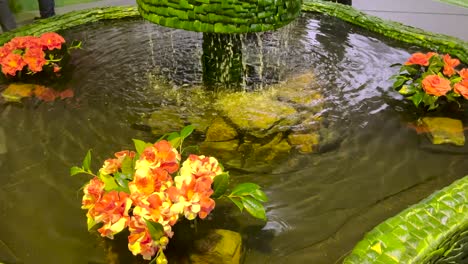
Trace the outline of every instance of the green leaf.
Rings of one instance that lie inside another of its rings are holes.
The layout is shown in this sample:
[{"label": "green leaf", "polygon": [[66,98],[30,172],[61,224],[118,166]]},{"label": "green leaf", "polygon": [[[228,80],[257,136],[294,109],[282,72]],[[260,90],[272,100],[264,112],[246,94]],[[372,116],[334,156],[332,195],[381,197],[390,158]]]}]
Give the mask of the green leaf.
[{"label": "green leaf", "polygon": [[240,210],[242,212],[244,208],[243,204],[240,198],[236,197],[228,197]]},{"label": "green leaf", "polygon": [[127,175],[131,175],[130,176],[129,180],[130,179],[132,178],[134,170],[133,165],[133,159],[128,156],[126,156],[122,162],[121,166],[121,170],[123,174]]},{"label": "green leaf", "polygon": [[173,133],[169,133],[167,137],[167,140],[170,141],[176,138],[180,138],[181,137],[179,133],[177,132],[171,132]]},{"label": "green leaf", "polygon": [[403,85],[399,91],[398,92],[403,95],[409,95],[413,94],[418,91],[417,90],[415,86],[413,85]]},{"label": "green leaf", "polygon": [[422,66],[416,65],[404,65],[400,68],[400,72],[406,72],[411,75],[415,75],[418,74],[421,67]]},{"label": "green leaf", "polygon": [[227,173],[223,173],[216,176],[215,177],[213,181],[213,188],[214,192],[210,197],[215,199],[220,197],[225,194],[229,184],[229,174]]},{"label": "green leaf", "polygon": [[391,65],[389,66],[391,67],[402,66],[402,64],[400,63],[395,63]]},{"label": "green leaf", "polygon": [[440,97],[432,95],[424,94],[422,102],[427,106],[430,106],[430,109],[434,109],[433,107],[438,99]]},{"label": "green leaf", "polygon": [[181,137],[178,137],[174,138],[168,142],[170,143],[172,147],[177,148],[181,145],[182,139]]},{"label": "green leaf", "polygon": [[450,78],[451,85],[455,84],[456,83],[460,82],[464,79],[460,76],[452,76],[454,77]]},{"label": "green leaf", "polygon": [[418,92],[409,97],[408,98],[413,101],[414,104],[417,108],[423,99],[424,92]]},{"label": "green leaf", "polygon": [[87,172],[82,169],[82,168],[75,166],[73,166],[70,170],[70,175],[73,176],[77,174],[84,173],[85,173]]},{"label": "green leaf", "polygon": [[87,217],[87,226],[89,232],[97,223],[93,218],[89,217]]},{"label": "green leaf", "polygon": [[163,226],[159,223],[144,219],[148,228],[148,230],[153,241],[154,241],[158,242],[163,235],[164,237],[164,230]]},{"label": "green leaf", "polygon": [[244,207],[252,216],[259,219],[266,220],[266,214],[264,206],[260,202],[255,199],[251,197],[247,196],[248,197],[242,197],[241,200]]},{"label": "green leaf", "polygon": [[123,173],[115,173],[114,176],[114,178],[116,182],[121,188],[124,191],[128,193],[130,192],[128,186],[129,180],[128,178],[129,176]]},{"label": "green leaf", "polygon": [[411,79],[412,78],[405,77],[407,76],[401,76],[401,75],[396,77],[396,81],[393,84],[393,88],[396,89],[400,87],[406,83],[407,81]]},{"label": "green leaf", "polygon": [[240,196],[249,195],[259,189],[261,188],[257,184],[251,183],[241,183],[234,188],[230,195],[231,196]]},{"label": "green leaf", "polygon": [[261,202],[268,202],[268,198],[264,192],[262,190],[258,189],[256,191],[250,194],[252,197]]},{"label": "green leaf", "polygon": [[138,154],[141,155],[146,147],[150,146],[153,144],[145,142],[141,140],[136,139],[132,139],[134,143],[135,149]]},{"label": "green leaf", "polygon": [[100,178],[103,181],[105,185],[104,189],[106,190],[104,191],[121,190],[122,190],[116,182],[114,178],[115,177],[113,177],[109,175],[100,175],[99,179]]},{"label": "green leaf", "polygon": [[193,132],[194,128],[192,125],[187,125],[189,126],[185,126],[181,131],[180,136],[181,137],[184,139],[186,138]]},{"label": "green leaf", "polygon": [[88,150],[88,151],[83,161],[82,167],[83,169],[84,170],[88,172],[90,171],[91,157],[91,150]]}]

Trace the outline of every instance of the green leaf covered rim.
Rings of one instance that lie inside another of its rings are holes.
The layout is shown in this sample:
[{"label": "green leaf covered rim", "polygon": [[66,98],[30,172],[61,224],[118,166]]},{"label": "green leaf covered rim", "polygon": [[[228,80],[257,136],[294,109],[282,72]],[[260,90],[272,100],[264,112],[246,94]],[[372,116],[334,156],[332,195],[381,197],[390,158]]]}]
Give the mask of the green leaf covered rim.
[{"label": "green leaf covered rim", "polygon": [[[422,47],[441,53],[447,53],[458,58],[464,63],[468,63],[468,43],[457,38],[441,34],[432,33],[416,28],[404,25],[397,22],[387,21],[374,16],[368,15],[351,7],[331,2],[320,1],[305,1],[302,6],[302,11],[307,12],[314,12],[321,13],[339,18],[350,23],[397,40]],[[37,21],[32,24],[26,25],[10,32],[4,33],[0,35],[0,46],[11,39],[16,36],[35,35],[39,35],[45,32],[56,32],[89,23],[97,22],[101,20],[134,18],[141,17],[136,6],[119,6],[117,7],[110,7],[98,8],[76,11],[42,20]]]}]

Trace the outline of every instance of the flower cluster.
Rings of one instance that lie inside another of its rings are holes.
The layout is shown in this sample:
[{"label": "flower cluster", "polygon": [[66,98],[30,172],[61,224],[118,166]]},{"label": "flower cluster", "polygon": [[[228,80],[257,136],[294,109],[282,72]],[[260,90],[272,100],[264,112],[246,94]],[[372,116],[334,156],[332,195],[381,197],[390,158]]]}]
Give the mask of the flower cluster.
[{"label": "flower cluster", "polygon": [[393,87],[401,94],[413,101],[413,103],[418,107],[421,103],[430,110],[438,107],[442,100],[458,102],[461,99],[468,100],[468,68],[459,69],[460,65],[460,60],[453,58],[448,54],[442,55],[432,52],[427,53],[415,53],[402,65],[398,74],[393,76],[395,80]]},{"label": "flower cluster", "polygon": [[[60,54],[60,50],[66,50],[65,45],[65,39],[59,34],[52,32],[47,32],[38,37],[32,36],[24,36],[16,37],[2,46],[0,49],[0,64],[2,72],[5,76],[10,77],[16,76],[24,71],[29,74],[34,74],[42,71],[46,68],[50,68],[52,73],[59,74],[63,65],[61,64],[64,54]],[[77,48],[79,44],[77,45],[72,48]]]},{"label": "flower cluster", "polygon": [[[84,187],[84,195],[82,201],[82,208],[87,210],[88,228],[101,224],[98,230],[101,236],[113,239],[114,235],[128,227],[130,234],[128,238],[128,248],[135,255],[141,254],[143,258],[149,260],[156,254],[158,259],[165,259],[163,252],[173,235],[172,227],[183,217],[189,220],[197,218],[205,219],[215,207],[215,198],[219,198],[226,192],[228,175],[215,158],[191,154],[181,164],[181,153],[173,146],[183,141],[183,137],[179,137],[174,141],[161,140],[153,144],[134,140],[137,152],[125,150],[115,153],[115,158],[107,159],[97,174],[93,174],[89,168],[91,157],[89,151],[83,163],[83,167],[73,167],[70,174],[86,173],[94,176]],[[246,208],[254,217],[265,219],[265,212],[261,202],[266,202],[266,197],[258,185],[249,183],[237,186],[227,198],[237,202],[236,206],[242,206],[243,202],[247,203]]]}]

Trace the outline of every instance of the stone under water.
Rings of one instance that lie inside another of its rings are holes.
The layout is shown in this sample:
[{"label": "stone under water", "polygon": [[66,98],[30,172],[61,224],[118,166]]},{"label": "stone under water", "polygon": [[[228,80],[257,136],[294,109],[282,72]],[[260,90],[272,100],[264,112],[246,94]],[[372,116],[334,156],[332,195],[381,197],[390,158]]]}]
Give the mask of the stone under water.
[{"label": "stone under water", "polygon": [[443,117],[425,117],[420,120],[421,124],[427,128],[428,135],[430,139],[433,144],[453,144],[459,146],[464,146],[465,142],[464,130],[462,122],[460,120]]}]

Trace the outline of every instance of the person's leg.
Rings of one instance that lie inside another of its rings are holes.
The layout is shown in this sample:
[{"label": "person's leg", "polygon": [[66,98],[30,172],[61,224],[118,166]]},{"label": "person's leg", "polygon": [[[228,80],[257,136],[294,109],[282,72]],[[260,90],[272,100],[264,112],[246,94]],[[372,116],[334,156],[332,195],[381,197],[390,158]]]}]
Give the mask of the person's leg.
[{"label": "person's leg", "polygon": [[8,0],[0,0],[0,25],[3,31],[8,31],[13,29],[16,28],[16,22],[14,17],[10,9],[8,4]]},{"label": "person's leg", "polygon": [[47,18],[55,15],[55,11],[54,6],[55,8],[55,4],[54,0],[38,0],[40,13],[41,18]]}]

